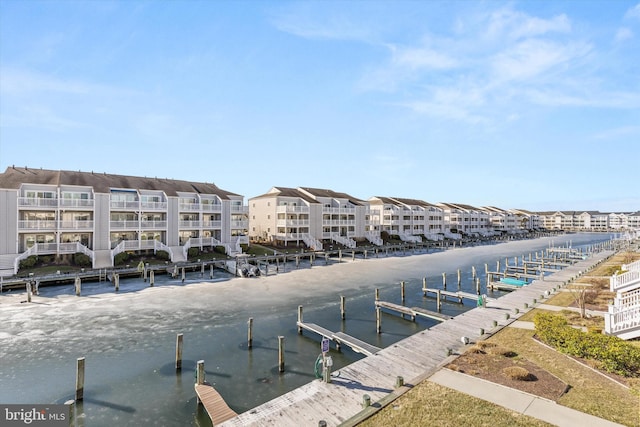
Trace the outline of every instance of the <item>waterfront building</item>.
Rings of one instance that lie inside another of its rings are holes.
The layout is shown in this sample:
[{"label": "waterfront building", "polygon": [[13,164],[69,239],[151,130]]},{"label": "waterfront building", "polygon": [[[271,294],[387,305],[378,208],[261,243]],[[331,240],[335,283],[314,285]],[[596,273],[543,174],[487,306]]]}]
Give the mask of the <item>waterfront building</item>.
[{"label": "waterfront building", "polygon": [[286,245],[290,243],[298,244],[302,243],[315,250],[323,249],[323,242],[336,242],[348,247],[355,247],[357,239],[367,237],[365,231],[373,227],[368,222],[368,207],[366,202],[345,193],[336,192],[332,190],[303,187],[294,188],[284,187],[273,187],[266,193],[249,199],[250,216],[249,221],[249,235],[252,240],[266,242],[276,242]]},{"label": "waterfront building", "polygon": [[489,213],[488,211],[469,205],[457,203],[437,203],[438,206],[442,207],[444,216],[445,237],[458,239],[465,235],[476,236],[486,236],[494,234],[494,231],[490,224]]},{"label": "waterfront building", "polygon": [[522,209],[512,209],[509,211],[516,215],[516,219],[517,227],[522,230],[537,230],[541,228],[540,221],[540,217],[537,213]]},{"label": "waterfront building", "polygon": [[436,205],[421,200],[396,197],[386,197],[376,196],[368,199],[371,216],[375,222],[380,224],[379,231],[398,236],[401,240],[411,242],[421,242],[423,237],[435,241],[443,239],[444,227],[444,220],[443,209]]},{"label": "waterfront building", "polygon": [[509,235],[521,231],[517,220],[517,215],[513,212],[492,206],[488,206],[480,208],[489,213],[488,226],[489,230],[508,233]]},{"label": "waterfront building", "polygon": [[242,243],[248,243],[247,231],[248,223],[247,208],[243,204],[243,196],[223,190],[213,184],[158,178],[136,177],[103,173],[47,170],[10,167],[0,175],[0,204],[3,208],[0,218],[0,271],[6,275],[16,273],[20,261],[31,255],[58,255],[82,253],[90,257],[93,268],[105,268],[114,266],[114,257],[121,252],[166,251],[173,262],[185,260],[189,247],[199,248],[221,246],[230,254],[238,252]]}]

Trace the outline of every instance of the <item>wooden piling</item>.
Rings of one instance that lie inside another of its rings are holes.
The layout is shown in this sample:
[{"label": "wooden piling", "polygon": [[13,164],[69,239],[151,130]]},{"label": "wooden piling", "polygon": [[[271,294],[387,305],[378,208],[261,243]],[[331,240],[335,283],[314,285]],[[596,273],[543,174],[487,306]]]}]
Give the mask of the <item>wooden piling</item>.
[{"label": "wooden piling", "polygon": [[423,277],[422,283],[423,283],[422,287],[423,291],[423,296],[427,297],[427,286],[426,277]]},{"label": "wooden piling", "polygon": [[184,334],[181,333],[177,334],[176,343],[176,354],[175,352],[176,357],[175,364],[176,370],[181,370],[182,366],[183,343],[183,335]]},{"label": "wooden piling", "polygon": [[181,269],[181,278],[183,284],[185,280],[185,269],[183,266]]},{"label": "wooden piling", "polygon": [[381,332],[381,311],[380,307],[376,307],[376,330],[379,335]]},{"label": "wooden piling", "polygon": [[83,400],[84,387],[85,373],[85,359],[86,358],[82,357],[77,359],[76,382],[75,401]]},{"label": "wooden piling", "polygon": [[155,274],[153,270],[152,269],[149,273],[150,287],[152,287],[154,286],[155,278]]},{"label": "wooden piling", "polygon": [[441,290],[438,289],[436,293],[437,311],[440,312],[441,308]]},{"label": "wooden piling", "polygon": [[461,271],[459,268],[457,271],[457,288],[459,292],[461,289]]},{"label": "wooden piling", "polygon": [[446,282],[446,273],[444,272],[442,273],[443,285],[443,289],[445,290],[447,289]]},{"label": "wooden piling", "polygon": [[79,276],[76,276],[75,281],[75,290],[76,296],[80,296],[81,294],[81,280]]},{"label": "wooden piling", "polygon": [[211,264],[210,267],[210,279],[213,279],[214,275],[214,264]]},{"label": "wooden piling", "polygon": [[379,297],[379,288],[376,288],[375,291],[375,299],[377,302],[380,298]]},{"label": "wooden piling", "polygon": [[115,291],[118,292],[119,290],[119,273],[114,273],[113,276]]},{"label": "wooden piling", "polygon": [[341,319],[344,320],[345,320],[346,315],[345,304],[345,298],[344,296],[340,296],[340,303]]},{"label": "wooden piling", "polygon": [[298,333],[301,334],[303,330],[300,324],[303,323],[303,307],[304,306],[300,305],[298,307]]},{"label": "wooden piling", "polygon": [[480,282],[480,278],[478,277],[476,277],[476,291],[477,295],[480,295],[480,289],[481,285]]},{"label": "wooden piling", "polygon": [[285,337],[283,336],[278,336],[278,350],[279,348],[278,354],[279,359],[278,364],[279,368],[279,372],[284,372],[285,361],[284,356],[284,341]]},{"label": "wooden piling", "polygon": [[403,281],[401,281],[401,299],[404,303],[405,299],[405,282]]},{"label": "wooden piling", "polygon": [[[200,385],[204,384],[205,380],[205,373],[204,360],[199,360],[198,362],[197,360],[196,377],[196,385]],[[199,399],[198,398],[198,403],[200,403]]]},{"label": "wooden piling", "polygon": [[252,333],[253,325],[253,318],[249,318],[248,323],[248,349],[252,349],[253,337],[253,331]]},{"label": "wooden piling", "polygon": [[144,265],[142,269],[143,278],[143,282],[145,282],[146,284],[148,272],[146,267]]}]

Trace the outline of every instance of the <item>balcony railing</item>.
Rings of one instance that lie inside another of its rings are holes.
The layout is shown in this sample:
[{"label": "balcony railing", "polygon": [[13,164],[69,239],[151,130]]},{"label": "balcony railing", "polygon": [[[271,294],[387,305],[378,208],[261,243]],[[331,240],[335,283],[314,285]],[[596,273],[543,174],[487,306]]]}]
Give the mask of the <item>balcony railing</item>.
[{"label": "balcony railing", "polygon": [[298,227],[307,226],[311,225],[309,220],[293,220],[289,219],[287,220],[277,220],[277,226],[280,227]]},{"label": "balcony railing", "polygon": [[90,209],[94,207],[94,199],[64,199],[64,198],[60,200],[60,207],[69,208],[88,208]]},{"label": "balcony railing", "polygon": [[202,222],[203,228],[221,228],[222,224],[222,221],[218,220],[213,220],[215,221],[204,221]]},{"label": "balcony railing", "polygon": [[242,220],[238,221],[231,221],[230,224],[230,228],[233,229],[247,229],[248,227],[248,220]]},{"label": "balcony railing", "polygon": [[200,211],[202,205],[198,203],[180,203],[179,206],[179,210],[182,211]]},{"label": "balcony railing", "polygon": [[200,228],[202,224],[202,222],[198,220],[182,220],[180,221],[179,222],[179,228],[183,229],[184,228]]},{"label": "balcony railing", "polygon": [[94,221],[90,220],[64,220],[60,222],[60,228],[64,229],[79,230],[88,230],[93,229]]},{"label": "balcony railing", "polygon": [[120,220],[116,221],[110,221],[110,227],[112,230],[133,229],[137,229],[139,224],[139,220]]},{"label": "balcony railing", "polygon": [[325,207],[321,210],[323,214],[342,214],[355,215],[356,211],[355,207]]},{"label": "balcony railing", "polygon": [[167,202],[146,202],[144,201],[140,203],[140,206],[143,211],[166,211],[168,205]]},{"label": "balcony railing", "polygon": [[309,207],[307,206],[296,206],[282,205],[276,207],[276,212],[279,213],[309,213],[310,211]]},{"label": "balcony railing", "polygon": [[110,205],[111,209],[120,210],[136,210],[140,208],[140,202],[138,201],[119,201],[111,200]]},{"label": "balcony railing", "polygon": [[51,231],[57,228],[57,220],[18,220],[18,226],[20,230],[46,230]]},{"label": "balcony railing", "polygon": [[613,292],[628,291],[635,287],[640,287],[640,269],[636,270],[632,270],[621,274],[616,274],[610,277],[610,291]]},{"label": "balcony railing", "polygon": [[201,207],[203,212],[221,212],[222,210],[222,205],[220,204],[202,204],[200,205]]},{"label": "balcony railing", "polygon": [[233,213],[248,213],[249,211],[249,210],[248,206],[243,206],[231,205],[230,211]]},{"label": "balcony railing", "polygon": [[141,221],[140,224],[141,229],[163,229],[163,230],[167,228],[167,221],[163,220],[153,220],[151,221]]},{"label": "balcony railing", "polygon": [[21,207],[38,207],[53,208],[58,206],[58,199],[48,198],[40,198],[22,197],[18,197],[18,205]]}]

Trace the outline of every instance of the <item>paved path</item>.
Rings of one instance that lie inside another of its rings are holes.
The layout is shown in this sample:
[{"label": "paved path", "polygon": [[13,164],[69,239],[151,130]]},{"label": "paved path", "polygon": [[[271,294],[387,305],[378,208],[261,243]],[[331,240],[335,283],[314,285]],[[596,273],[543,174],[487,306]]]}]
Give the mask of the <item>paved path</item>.
[{"label": "paved path", "polygon": [[618,427],[622,425],[590,415],[589,415],[534,395],[468,375],[450,370],[445,368],[440,370],[428,379],[435,383],[501,406],[524,415],[530,416],[560,427],[574,427],[578,426],[591,427]]}]

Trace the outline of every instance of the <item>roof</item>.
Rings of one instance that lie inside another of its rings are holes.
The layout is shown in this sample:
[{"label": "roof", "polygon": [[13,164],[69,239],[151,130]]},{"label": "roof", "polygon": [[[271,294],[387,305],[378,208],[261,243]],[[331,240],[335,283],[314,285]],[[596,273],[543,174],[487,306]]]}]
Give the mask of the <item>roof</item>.
[{"label": "roof", "polygon": [[211,183],[206,183],[158,178],[139,177],[101,173],[74,171],[54,170],[8,167],[4,173],[0,174],[0,188],[9,189],[18,189],[24,184],[52,185],[57,186],[79,186],[92,187],[96,193],[109,193],[113,189],[128,189],[162,191],[168,196],[177,196],[179,192],[206,194],[214,194],[223,199],[229,199],[229,196],[241,196],[224,190]]},{"label": "roof", "polygon": [[366,203],[362,200],[354,197],[348,194],[344,193],[336,192],[332,190],[326,189],[321,189],[305,187],[300,187],[300,189],[305,191],[313,196],[318,197],[338,198],[343,199],[347,199],[351,203],[355,205],[363,205]]},{"label": "roof", "polygon": [[296,188],[284,187],[272,187],[270,191],[264,194],[253,197],[248,200],[251,200],[263,198],[288,197],[300,198],[308,203],[312,203],[317,204],[319,202],[305,193]]}]

